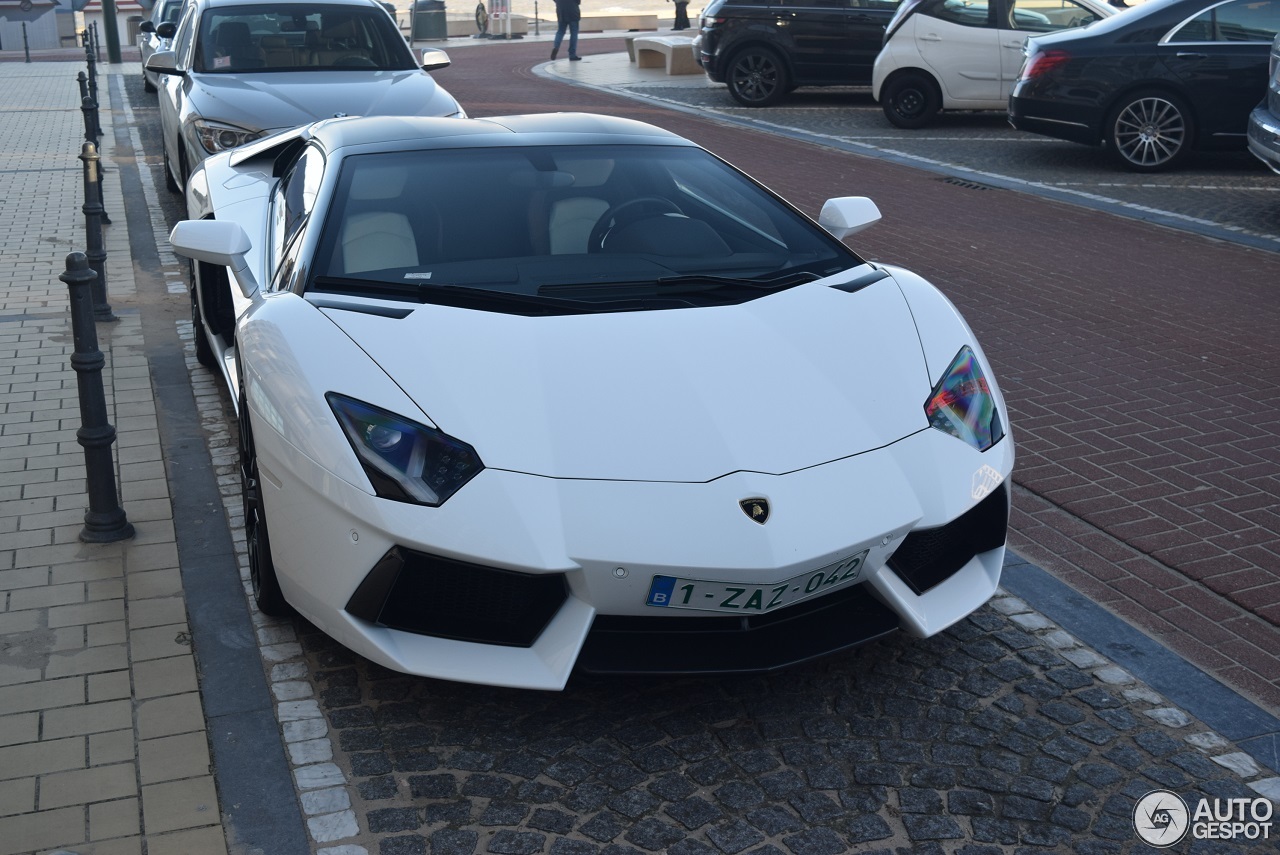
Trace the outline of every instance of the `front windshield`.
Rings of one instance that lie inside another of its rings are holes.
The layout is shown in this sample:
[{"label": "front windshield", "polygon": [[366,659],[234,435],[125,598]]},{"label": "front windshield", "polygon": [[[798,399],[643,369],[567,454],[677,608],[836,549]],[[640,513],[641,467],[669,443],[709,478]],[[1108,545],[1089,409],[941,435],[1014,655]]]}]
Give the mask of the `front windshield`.
[{"label": "front windshield", "polygon": [[511,147],[431,150],[346,157],[312,268],[309,289],[387,295],[452,285],[510,295],[608,301],[666,284],[689,287],[797,283],[829,275],[861,263],[845,246],[750,180],[703,150],[686,146],[636,146]]},{"label": "front windshield", "polygon": [[224,73],[375,69],[401,70],[415,67],[412,56],[385,10],[347,5],[278,5],[266,4],[221,6],[208,9],[201,19],[195,70],[208,73]]}]

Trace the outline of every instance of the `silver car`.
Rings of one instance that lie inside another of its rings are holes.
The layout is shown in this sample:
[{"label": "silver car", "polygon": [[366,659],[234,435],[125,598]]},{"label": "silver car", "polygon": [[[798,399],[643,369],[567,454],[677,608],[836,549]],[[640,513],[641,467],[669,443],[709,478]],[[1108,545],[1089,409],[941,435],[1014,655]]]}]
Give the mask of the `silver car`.
[{"label": "silver car", "polygon": [[169,50],[173,33],[180,16],[185,0],[157,0],[152,8],[151,17],[140,25],[139,46],[143,67],[143,80],[145,92],[156,92],[158,84],[158,75],[145,69],[149,57],[158,51]]},{"label": "silver car", "polygon": [[167,185],[180,192],[192,170],[209,155],[279,131],[328,117],[348,115],[384,115],[466,117],[456,100],[430,77],[429,71],[448,67],[450,60],[444,51],[429,49],[416,56],[383,6],[374,0],[270,0],[264,3],[241,0],[187,0],[170,49],[155,52],[146,63],[146,70],[161,75],[159,102]]},{"label": "silver car", "polygon": [[1280,173],[1280,35],[1277,35],[1272,45],[1269,64],[1267,91],[1263,100],[1251,113],[1247,133],[1249,150],[1275,172]]}]

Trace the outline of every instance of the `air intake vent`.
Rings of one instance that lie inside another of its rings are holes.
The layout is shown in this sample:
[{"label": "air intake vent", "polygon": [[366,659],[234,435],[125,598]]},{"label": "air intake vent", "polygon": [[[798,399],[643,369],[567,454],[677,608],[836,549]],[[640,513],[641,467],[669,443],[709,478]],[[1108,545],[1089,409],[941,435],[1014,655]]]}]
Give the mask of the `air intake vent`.
[{"label": "air intake vent", "polygon": [[567,598],[563,574],[530,574],[475,565],[397,548],[390,550],[375,566],[348,602],[346,610],[354,616],[392,629],[464,641],[519,647],[531,646]]},{"label": "air intake vent", "polygon": [[910,532],[888,561],[888,566],[919,596],[949,578],[977,554],[997,548],[1005,543],[1008,521],[1007,482],[1002,484],[980,503],[958,518],[943,526]]}]

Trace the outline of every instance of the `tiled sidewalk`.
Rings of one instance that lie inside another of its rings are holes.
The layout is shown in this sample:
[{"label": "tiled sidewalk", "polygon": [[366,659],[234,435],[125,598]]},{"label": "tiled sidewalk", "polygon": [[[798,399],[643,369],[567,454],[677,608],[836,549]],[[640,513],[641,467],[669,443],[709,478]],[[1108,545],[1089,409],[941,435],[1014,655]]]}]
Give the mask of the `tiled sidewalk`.
[{"label": "tiled sidewalk", "polygon": [[[82,62],[0,63],[0,196],[0,510],[0,855],[63,847],[84,855],[226,855],[189,632],[155,407],[138,311],[118,172],[107,172],[105,202],[114,224],[104,229],[110,302],[120,320],[97,325],[99,347],[107,357],[103,377],[110,421],[119,430],[114,452],[122,501],[137,535],[130,541],[105,545],[83,544],[78,538],[87,504],[83,450],[75,438],[80,419],[66,287],[58,279],[69,251],[85,249],[80,147],[84,135],[76,77]],[[102,110],[104,161],[110,170],[111,114]]]}]

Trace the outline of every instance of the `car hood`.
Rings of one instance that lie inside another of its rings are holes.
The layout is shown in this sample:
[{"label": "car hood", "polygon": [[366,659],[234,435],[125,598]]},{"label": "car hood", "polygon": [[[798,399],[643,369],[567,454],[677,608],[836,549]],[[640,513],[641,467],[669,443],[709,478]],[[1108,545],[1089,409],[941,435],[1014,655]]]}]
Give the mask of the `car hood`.
[{"label": "car hood", "polygon": [[364,70],[308,72],[283,72],[235,75],[209,74],[195,75],[191,97],[195,110],[203,117],[227,122],[251,130],[273,130],[293,127],[339,114],[352,115],[406,115],[445,116],[459,111],[458,103],[421,68],[398,71]]},{"label": "car hood", "polygon": [[[927,427],[923,407],[931,387],[912,315],[896,283],[890,277],[852,294],[816,282],[735,306],[534,318],[426,304],[401,319],[331,308],[324,310],[446,433],[472,444],[487,467],[561,478],[703,482],[737,471],[785,473],[881,447]],[[363,390],[333,389],[357,398]]]}]

